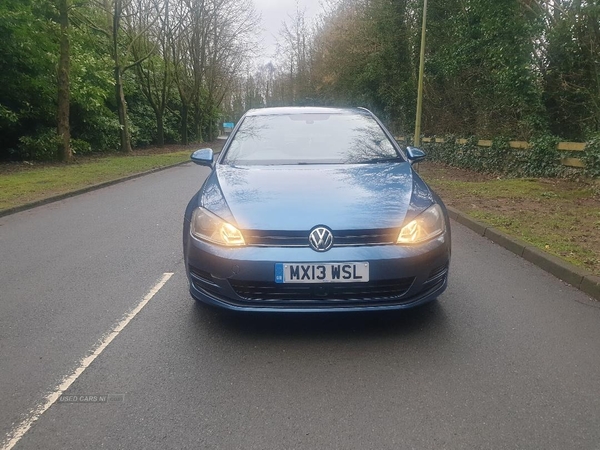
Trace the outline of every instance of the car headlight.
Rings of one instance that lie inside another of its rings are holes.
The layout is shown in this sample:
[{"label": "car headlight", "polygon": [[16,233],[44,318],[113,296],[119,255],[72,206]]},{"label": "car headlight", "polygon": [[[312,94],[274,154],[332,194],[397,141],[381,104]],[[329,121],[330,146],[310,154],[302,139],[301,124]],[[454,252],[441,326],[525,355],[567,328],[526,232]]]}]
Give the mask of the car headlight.
[{"label": "car headlight", "polygon": [[200,206],[193,212],[190,231],[193,236],[199,239],[226,246],[245,246],[245,241],[241,232],[234,226],[223,220]]},{"label": "car headlight", "polygon": [[445,222],[442,209],[438,204],[434,204],[413,220],[403,226],[399,234],[397,241],[398,244],[415,244],[424,242],[432,239],[442,234],[445,230]]}]

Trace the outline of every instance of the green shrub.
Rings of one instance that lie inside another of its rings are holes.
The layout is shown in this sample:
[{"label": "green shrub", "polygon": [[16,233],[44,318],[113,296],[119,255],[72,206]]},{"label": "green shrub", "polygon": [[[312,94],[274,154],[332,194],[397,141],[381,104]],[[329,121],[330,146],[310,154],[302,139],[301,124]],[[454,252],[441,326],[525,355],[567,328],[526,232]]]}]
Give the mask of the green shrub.
[{"label": "green shrub", "polygon": [[[21,158],[25,159],[46,161],[55,160],[59,157],[59,147],[61,142],[55,128],[42,128],[31,136],[21,136],[19,150]],[[70,143],[72,151],[75,155],[82,155],[90,153],[92,150],[91,144],[86,141],[81,139],[71,139]]]},{"label": "green shrub", "polygon": [[461,151],[460,150],[456,143],[456,137],[453,135],[449,135],[444,141],[444,143],[438,144],[432,144],[432,148],[439,148],[441,151],[439,155],[439,159],[443,161],[450,161],[456,163],[459,156],[458,152]]},{"label": "green shrub", "polygon": [[470,136],[465,144],[459,144],[455,157],[458,162],[459,167],[461,167],[472,170],[488,172],[486,159],[487,157],[486,148],[478,146],[479,137],[475,136]]},{"label": "green shrub", "polygon": [[585,165],[584,173],[588,176],[594,178],[600,177],[600,132],[594,135],[587,141],[586,146],[582,159]]},{"label": "green shrub", "polygon": [[86,120],[75,124],[72,128],[72,137],[79,140],[89,143],[91,151],[100,152],[106,152],[117,151],[119,148],[119,135],[120,127],[117,116],[111,113],[108,109],[104,109],[102,114],[93,114],[86,117]]},{"label": "green shrub", "polygon": [[55,128],[51,128],[43,127],[38,130],[32,135],[24,136],[20,137],[19,153],[22,159],[41,160],[52,160],[57,158],[58,148],[60,141]]},{"label": "green shrub", "polygon": [[[491,147],[481,147],[477,145],[480,138],[473,136],[469,137],[465,144],[459,144],[455,135],[445,137],[444,143],[425,143],[423,147],[431,161],[440,162],[457,167],[482,172],[501,174],[511,177],[548,177],[565,176],[570,173],[568,169],[561,165],[561,153],[557,150],[558,138],[550,135],[543,135],[530,140],[530,149],[511,149],[509,138],[503,136],[493,139]],[[600,133],[588,142],[583,160],[586,165],[585,174],[592,177],[598,177],[600,173]]]},{"label": "green shrub", "polygon": [[92,152],[92,148],[90,144],[86,141],[79,139],[71,139],[71,147],[73,154],[78,155],[82,155],[87,154]]},{"label": "green shrub", "polygon": [[489,173],[497,173],[511,175],[511,167],[514,166],[512,161],[513,155],[508,138],[504,136],[500,136],[493,139],[491,147],[483,147],[484,149],[483,154],[485,163],[484,170]]},{"label": "green shrub", "polygon": [[530,148],[526,155],[527,159],[522,166],[523,176],[542,177],[555,177],[560,175],[563,169],[560,161],[561,157],[560,153],[557,149],[557,145],[559,141],[557,137],[549,135],[543,135],[530,140]]}]

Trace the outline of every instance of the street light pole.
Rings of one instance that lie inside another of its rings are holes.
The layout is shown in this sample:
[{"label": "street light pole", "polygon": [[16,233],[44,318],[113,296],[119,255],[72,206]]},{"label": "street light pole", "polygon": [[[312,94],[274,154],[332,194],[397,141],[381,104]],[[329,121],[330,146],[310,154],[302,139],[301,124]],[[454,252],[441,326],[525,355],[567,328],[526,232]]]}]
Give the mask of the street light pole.
[{"label": "street light pole", "polygon": [[426,24],[427,8],[427,0],[424,0],[423,13],[421,43],[420,54],[420,61],[418,85],[417,106],[416,119],[415,123],[414,146],[417,147],[420,145],[421,123],[422,112],[423,90],[424,67],[425,53]]}]

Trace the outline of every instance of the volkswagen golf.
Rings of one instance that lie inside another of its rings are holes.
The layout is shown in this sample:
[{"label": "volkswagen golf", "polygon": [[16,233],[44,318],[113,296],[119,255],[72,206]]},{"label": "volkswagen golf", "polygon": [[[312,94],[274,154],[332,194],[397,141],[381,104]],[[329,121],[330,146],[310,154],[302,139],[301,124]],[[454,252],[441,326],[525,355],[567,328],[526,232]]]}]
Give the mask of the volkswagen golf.
[{"label": "volkswagen golf", "polygon": [[388,310],[410,308],[435,299],[446,289],[451,251],[450,226],[445,205],[414,170],[413,164],[425,158],[425,153],[416,148],[400,146],[378,118],[364,108],[344,109],[308,107],[251,109],[240,119],[217,157],[211,149],[200,149],[191,155],[192,162],[212,168],[210,174],[188,205],[184,216],[183,243],[185,265],[192,297],[201,302],[238,311],[299,312]]}]

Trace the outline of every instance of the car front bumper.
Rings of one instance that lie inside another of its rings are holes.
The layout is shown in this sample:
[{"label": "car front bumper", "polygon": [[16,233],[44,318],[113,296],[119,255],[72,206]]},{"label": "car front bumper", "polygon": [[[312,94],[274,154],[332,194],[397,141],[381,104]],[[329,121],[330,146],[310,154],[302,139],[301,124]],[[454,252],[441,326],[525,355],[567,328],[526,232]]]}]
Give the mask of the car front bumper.
[{"label": "car front bumper", "polygon": [[[448,231],[437,238],[424,244],[415,246],[383,245],[373,246],[335,247],[325,253],[318,253],[307,247],[256,247],[226,248],[195,239],[188,233],[184,240],[184,255],[191,296],[202,302],[236,311],[273,312],[311,312],[356,311],[408,309],[435,299],[446,289],[450,256],[450,235]],[[368,261],[370,279],[368,283],[275,284],[275,263],[335,263]]]}]

